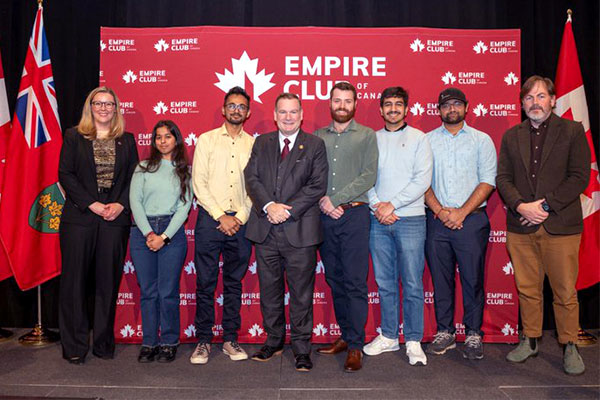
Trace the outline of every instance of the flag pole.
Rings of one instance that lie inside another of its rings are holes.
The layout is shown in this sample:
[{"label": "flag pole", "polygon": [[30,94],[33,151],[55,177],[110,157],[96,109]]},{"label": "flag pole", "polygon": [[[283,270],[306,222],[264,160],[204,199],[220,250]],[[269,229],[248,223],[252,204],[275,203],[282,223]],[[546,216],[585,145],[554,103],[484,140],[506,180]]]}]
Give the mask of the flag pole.
[{"label": "flag pole", "polygon": [[[32,330],[19,338],[19,343],[25,346],[33,346],[40,347],[49,345],[60,340],[60,337],[58,333],[46,329],[42,324],[41,299],[41,285],[37,285],[37,305],[38,321]],[[41,3],[41,0],[37,1]]]}]

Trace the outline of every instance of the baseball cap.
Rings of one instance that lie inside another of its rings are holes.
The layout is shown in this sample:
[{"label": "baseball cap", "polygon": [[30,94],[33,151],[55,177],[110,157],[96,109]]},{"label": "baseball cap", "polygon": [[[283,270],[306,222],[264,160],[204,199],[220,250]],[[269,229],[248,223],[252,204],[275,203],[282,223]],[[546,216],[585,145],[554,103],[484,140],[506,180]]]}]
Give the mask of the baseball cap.
[{"label": "baseball cap", "polygon": [[444,90],[440,93],[438,100],[438,105],[442,106],[441,105],[446,102],[453,99],[462,101],[462,102],[466,104],[468,103],[465,94],[460,90],[456,88],[452,87]]}]

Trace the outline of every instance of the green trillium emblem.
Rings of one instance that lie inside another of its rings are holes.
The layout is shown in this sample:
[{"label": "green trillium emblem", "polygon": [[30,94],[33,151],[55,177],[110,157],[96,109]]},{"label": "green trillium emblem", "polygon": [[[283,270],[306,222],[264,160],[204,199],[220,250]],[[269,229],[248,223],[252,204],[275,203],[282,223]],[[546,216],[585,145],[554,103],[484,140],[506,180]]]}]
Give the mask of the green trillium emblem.
[{"label": "green trillium emblem", "polygon": [[34,229],[43,233],[58,233],[63,208],[65,201],[65,197],[58,183],[56,183],[44,188],[36,198],[30,210],[28,224]]}]

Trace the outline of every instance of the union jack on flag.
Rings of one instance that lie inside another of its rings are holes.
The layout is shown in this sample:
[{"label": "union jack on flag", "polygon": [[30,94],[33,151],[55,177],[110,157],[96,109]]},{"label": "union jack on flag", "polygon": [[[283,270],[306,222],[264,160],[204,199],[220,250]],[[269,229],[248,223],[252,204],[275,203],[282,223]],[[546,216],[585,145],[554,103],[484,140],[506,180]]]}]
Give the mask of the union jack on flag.
[{"label": "union jack on flag", "polygon": [[43,22],[42,8],[39,7],[35,18],[33,30],[29,43],[19,89],[15,110],[15,116],[17,121],[13,121],[15,128],[19,127],[24,136],[29,148],[36,148],[52,140],[54,135],[61,135],[61,130],[57,108],[57,103],[50,57]]}]

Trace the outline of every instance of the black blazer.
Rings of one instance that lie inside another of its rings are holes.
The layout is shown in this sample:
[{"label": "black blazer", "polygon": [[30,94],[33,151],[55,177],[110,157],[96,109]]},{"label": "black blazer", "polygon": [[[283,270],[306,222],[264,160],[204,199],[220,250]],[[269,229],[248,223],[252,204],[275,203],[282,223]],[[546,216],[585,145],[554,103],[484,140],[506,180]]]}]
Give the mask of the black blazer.
[{"label": "black blazer", "polygon": [[326,194],[328,171],[325,143],[319,137],[300,131],[292,149],[287,158],[288,165],[282,179],[283,183],[278,197],[276,189],[277,172],[280,155],[278,132],[273,132],[261,135],[255,141],[249,161],[244,171],[247,191],[253,203],[246,231],[246,237],[256,243],[264,242],[272,226],[262,208],[271,201],[282,203],[292,206],[290,219],[283,223],[283,229],[290,244],[295,247],[305,247],[322,243],[323,237],[320,222],[320,210],[318,204],[319,199]]},{"label": "black blazer", "polygon": [[[66,193],[66,201],[60,223],[69,223],[81,225],[88,225],[101,218],[90,210],[88,206],[99,199],[92,141],[85,138],[74,128],[69,128],[64,134],[59,163],[59,182]],[[132,176],[138,162],[138,155],[134,137],[129,133],[125,133],[114,141],[116,154],[114,176],[112,186],[108,193],[106,203],[115,202],[121,204],[125,209],[115,220],[108,223],[120,226],[127,226],[131,224],[131,217],[129,205],[129,189]]]},{"label": "black blazer", "polygon": [[537,187],[533,186],[529,173],[530,159],[530,119],[509,129],[503,136],[498,162],[497,189],[507,206],[507,230],[516,233],[531,233],[539,230],[539,225],[530,227],[524,226],[519,222],[520,214],[515,210],[520,201],[529,202],[545,198],[551,209],[549,216],[542,224],[550,234],[574,234],[582,232],[583,227],[580,194],[585,190],[590,178],[590,152],[583,127],[580,123],[564,119],[552,114],[550,117],[538,172]]}]

